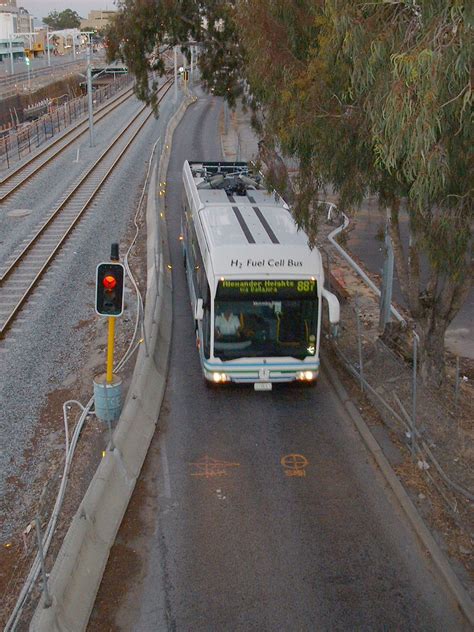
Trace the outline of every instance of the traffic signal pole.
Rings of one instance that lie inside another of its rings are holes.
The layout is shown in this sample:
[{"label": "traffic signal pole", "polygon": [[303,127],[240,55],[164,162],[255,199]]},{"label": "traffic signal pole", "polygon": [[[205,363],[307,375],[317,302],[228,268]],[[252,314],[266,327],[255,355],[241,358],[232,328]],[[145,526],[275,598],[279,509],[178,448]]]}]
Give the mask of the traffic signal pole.
[{"label": "traffic signal pole", "polygon": [[106,382],[110,384],[113,380],[113,372],[114,350],[115,323],[115,317],[108,316],[108,338],[107,359],[106,378]]},{"label": "traffic signal pole", "polygon": [[124,307],[124,284],[125,270],[124,265],[119,262],[119,244],[113,243],[111,250],[111,261],[98,264],[96,271],[96,293],[95,310],[98,315],[106,316],[108,321],[108,332],[106,362],[106,372],[94,377],[94,402],[96,416],[101,420],[109,423],[118,419],[121,411],[121,388],[122,382],[121,378],[113,373],[114,364],[115,320],[122,315]]}]

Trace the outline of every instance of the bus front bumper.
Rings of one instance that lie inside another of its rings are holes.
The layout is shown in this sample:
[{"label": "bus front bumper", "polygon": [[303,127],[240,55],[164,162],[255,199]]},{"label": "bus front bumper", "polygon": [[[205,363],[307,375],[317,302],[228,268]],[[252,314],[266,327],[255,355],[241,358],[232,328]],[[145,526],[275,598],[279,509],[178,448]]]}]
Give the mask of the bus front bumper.
[{"label": "bus front bumper", "polygon": [[[256,372],[238,372],[229,370],[225,371],[205,371],[205,378],[210,382],[217,384],[226,384],[230,383],[247,384],[265,384],[298,382],[305,383],[315,382],[319,375],[319,367],[317,368],[305,369],[294,371],[270,371],[268,375],[263,376]],[[255,390],[266,390],[265,388]]]}]

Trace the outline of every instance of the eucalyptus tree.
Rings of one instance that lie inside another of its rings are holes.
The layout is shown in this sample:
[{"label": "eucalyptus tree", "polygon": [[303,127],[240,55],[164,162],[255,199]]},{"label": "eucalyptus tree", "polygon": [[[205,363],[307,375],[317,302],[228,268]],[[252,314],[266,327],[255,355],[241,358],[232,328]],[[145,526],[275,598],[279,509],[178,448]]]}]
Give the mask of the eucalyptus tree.
[{"label": "eucalyptus tree", "polygon": [[166,53],[175,46],[180,46],[189,58],[191,42],[199,43],[201,53],[199,63],[204,86],[215,93],[226,97],[230,104],[234,104],[236,97],[242,92],[241,71],[241,51],[239,47],[238,36],[234,19],[235,3],[224,0],[212,0],[205,2],[194,0],[118,0],[118,10],[112,25],[107,31],[108,47],[108,56],[110,60],[120,58],[128,63],[130,71],[136,76],[136,92],[139,97],[156,108],[157,104],[156,98],[157,84],[149,82],[149,71],[155,71],[162,75],[166,73]]},{"label": "eucalyptus tree", "polygon": [[[361,111],[370,141],[370,172],[376,176],[365,178],[390,211],[390,231],[394,244],[396,265],[402,292],[421,339],[421,373],[425,382],[439,386],[444,376],[444,341],[446,329],[460,308],[470,288],[474,269],[472,259],[472,140],[471,107],[472,33],[466,4],[457,0],[413,0],[359,4],[343,0],[327,0],[326,15],[331,30],[325,52],[347,65],[349,78],[345,92],[341,96],[345,102]],[[400,237],[400,202],[406,206],[409,218],[409,245],[406,251]]]},{"label": "eucalyptus tree", "polygon": [[[182,0],[122,0],[114,27],[110,34],[111,56],[123,56],[137,77],[139,97],[153,103],[154,87],[147,84],[149,69],[164,71],[164,63],[155,51],[193,39],[201,43],[200,67],[205,85],[233,103],[244,87],[247,98],[255,113],[254,122],[261,137],[261,158],[267,162],[273,185],[291,199],[296,220],[307,229],[313,242],[317,232],[320,190],[329,185],[338,193],[342,208],[357,206],[368,193],[375,194],[390,213],[390,228],[395,247],[397,270],[405,300],[421,339],[421,370],[424,381],[439,384],[444,376],[444,334],[469,291],[472,275],[472,173],[469,158],[473,130],[470,125],[472,37],[464,4],[459,0],[414,0],[359,2],[348,0],[249,0],[197,2]],[[409,213],[410,241],[407,251],[401,243],[399,225],[401,204]],[[295,159],[299,174],[291,184],[280,154]]]},{"label": "eucalyptus tree", "polygon": [[[465,6],[462,2],[431,0],[359,3],[348,0],[302,1],[257,0],[240,3],[241,37],[247,51],[246,75],[252,92],[264,114],[264,137],[273,139],[283,152],[296,158],[299,166],[294,209],[298,220],[312,235],[317,228],[318,200],[322,186],[331,185],[339,194],[342,208],[359,204],[367,193],[377,194],[381,205],[388,208],[401,290],[421,340],[421,372],[424,382],[439,385],[444,378],[444,340],[446,329],[462,305],[472,283],[472,160],[471,91],[472,35]],[[408,210],[410,241],[406,249],[400,237],[400,205]]]}]

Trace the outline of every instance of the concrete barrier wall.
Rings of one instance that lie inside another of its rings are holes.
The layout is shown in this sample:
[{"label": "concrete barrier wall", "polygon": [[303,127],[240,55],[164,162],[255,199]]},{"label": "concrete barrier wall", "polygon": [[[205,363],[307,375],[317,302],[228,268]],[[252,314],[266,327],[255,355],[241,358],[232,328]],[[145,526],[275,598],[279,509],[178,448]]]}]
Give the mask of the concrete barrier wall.
[{"label": "concrete barrier wall", "polygon": [[48,586],[53,600],[52,606],[46,609],[41,598],[30,624],[30,632],[78,632],[86,629],[110,551],[125,512],[154,433],[165,389],[172,327],[172,293],[171,272],[168,268],[169,256],[164,210],[164,198],[156,195],[157,183],[166,181],[173,133],[188,106],[195,101],[195,97],[187,97],[168,124],[164,147],[158,171],[154,168],[150,182],[147,210],[147,289],[145,305],[145,330],[148,343],[140,345],[132,380],[121,416],[113,436],[114,449],[107,451],[96,472],[67,533],[51,573]]}]

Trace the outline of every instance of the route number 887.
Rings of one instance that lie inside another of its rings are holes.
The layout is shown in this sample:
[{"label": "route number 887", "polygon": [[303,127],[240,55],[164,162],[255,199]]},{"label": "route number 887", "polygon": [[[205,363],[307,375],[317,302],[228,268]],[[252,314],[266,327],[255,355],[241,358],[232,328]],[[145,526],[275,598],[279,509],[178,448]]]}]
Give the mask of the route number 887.
[{"label": "route number 887", "polygon": [[298,281],[297,284],[297,290],[298,292],[307,293],[314,291],[315,281],[306,280],[304,281]]}]

